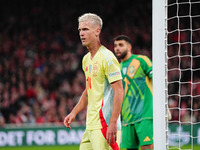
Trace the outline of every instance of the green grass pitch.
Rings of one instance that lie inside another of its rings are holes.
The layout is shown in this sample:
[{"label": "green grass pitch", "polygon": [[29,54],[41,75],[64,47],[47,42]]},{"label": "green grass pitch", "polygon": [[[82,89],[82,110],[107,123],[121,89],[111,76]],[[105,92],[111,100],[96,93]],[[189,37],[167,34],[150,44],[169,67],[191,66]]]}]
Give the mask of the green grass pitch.
[{"label": "green grass pitch", "polygon": [[[15,147],[1,147],[0,149],[3,150],[78,150],[79,148],[80,147],[76,145],[72,145],[70,146],[67,145],[63,146],[31,146]],[[200,150],[200,145],[198,146],[199,145],[195,145],[192,150]],[[191,149],[191,146],[189,145],[188,146],[184,146],[180,148],[182,149]],[[178,147],[177,149],[175,148],[171,149],[170,147],[170,150],[178,150]],[[122,148],[119,150],[125,150],[127,149],[122,149]]]}]

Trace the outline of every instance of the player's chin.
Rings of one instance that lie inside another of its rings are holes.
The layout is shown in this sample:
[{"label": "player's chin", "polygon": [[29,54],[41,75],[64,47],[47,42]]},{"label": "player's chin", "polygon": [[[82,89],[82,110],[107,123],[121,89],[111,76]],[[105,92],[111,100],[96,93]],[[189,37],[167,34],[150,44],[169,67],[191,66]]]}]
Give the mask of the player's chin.
[{"label": "player's chin", "polygon": [[119,59],[121,59],[121,54],[116,54],[116,57]]},{"label": "player's chin", "polygon": [[88,46],[87,45],[86,43],[82,41],[82,45],[84,46]]}]

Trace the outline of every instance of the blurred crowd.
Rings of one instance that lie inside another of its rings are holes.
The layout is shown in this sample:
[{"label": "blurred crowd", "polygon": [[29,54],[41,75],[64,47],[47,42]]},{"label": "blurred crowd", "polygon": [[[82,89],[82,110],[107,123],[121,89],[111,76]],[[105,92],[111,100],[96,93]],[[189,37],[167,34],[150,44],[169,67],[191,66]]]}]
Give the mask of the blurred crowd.
[{"label": "blurred crowd", "polygon": [[[113,50],[113,38],[119,34],[124,34],[128,35],[132,38],[135,51],[145,54],[151,57],[151,17],[148,16],[151,14],[151,3],[145,5],[146,11],[143,11],[144,7],[142,3],[137,2],[137,7],[130,1],[126,0],[122,2],[118,1],[114,3],[111,1],[104,1],[97,2],[87,1],[72,1],[58,0],[40,1],[34,0],[26,1],[21,0],[17,1],[13,0],[9,0],[0,5],[1,14],[0,27],[0,121],[6,123],[18,124],[29,123],[33,124],[50,123],[62,124],[64,116],[71,111],[78,101],[85,87],[85,78],[82,69],[82,58],[89,51],[81,45],[78,32],[78,17],[86,12],[92,12],[96,13],[102,17],[104,23],[101,38],[102,43],[111,50]],[[85,123],[85,111],[76,116],[76,120],[80,125]],[[141,21],[141,16],[145,20]],[[150,25],[146,27],[145,23]]]},{"label": "blurred crowd", "polygon": [[[78,26],[78,17],[86,12],[94,12],[103,18],[103,27],[101,35],[101,43],[111,50],[113,50],[113,38],[121,33],[131,37],[133,44],[133,53],[146,55],[152,60],[152,6],[151,1],[142,0],[138,1],[127,0],[121,1],[109,1],[103,0],[94,2],[89,0],[79,1],[51,0],[47,1],[31,0],[27,1],[23,0],[8,0],[0,3],[0,101],[0,127],[6,123],[10,123],[19,125],[26,123],[36,124],[51,123],[62,124],[64,116],[71,111],[78,101],[85,87],[85,79],[81,64],[83,56],[89,51],[81,45],[77,28]],[[190,107],[199,108],[200,104],[199,96],[200,92],[200,84],[194,84],[194,81],[198,83],[200,79],[198,75],[199,61],[199,57],[192,58],[188,56],[191,51],[193,56],[200,56],[200,49],[198,44],[194,46],[187,44],[182,44],[184,50],[182,51],[183,57],[179,58],[174,57],[170,58],[168,66],[169,72],[169,102],[172,114],[172,119],[177,120],[177,111],[186,116],[188,111],[174,109],[177,107],[186,108]],[[81,125],[85,125],[85,110],[76,117],[76,121]],[[168,53],[169,57],[172,55],[177,55],[176,50],[181,45],[171,45]],[[200,114],[198,110],[192,113],[194,122],[200,121]],[[183,71],[171,69],[180,66],[180,63]],[[168,39],[176,42],[176,36],[175,35]],[[186,33],[185,37],[187,41],[190,34]],[[198,69],[192,73],[191,69]],[[181,94],[185,96],[178,96],[175,94]],[[181,84],[175,81],[183,81]],[[198,31],[196,37],[200,36]]]}]

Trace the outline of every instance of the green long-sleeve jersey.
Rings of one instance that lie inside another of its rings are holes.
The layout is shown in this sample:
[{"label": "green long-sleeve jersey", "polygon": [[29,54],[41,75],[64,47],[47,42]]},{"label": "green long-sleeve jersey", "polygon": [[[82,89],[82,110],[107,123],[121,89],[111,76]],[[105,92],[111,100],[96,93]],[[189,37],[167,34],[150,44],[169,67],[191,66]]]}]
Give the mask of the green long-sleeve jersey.
[{"label": "green long-sleeve jersey", "polygon": [[121,73],[123,78],[124,98],[122,106],[122,125],[125,126],[140,121],[144,119],[152,119],[153,117],[153,112],[152,83],[152,64],[151,60],[147,57],[143,55],[132,55],[129,59],[125,61],[120,64],[121,69]]}]

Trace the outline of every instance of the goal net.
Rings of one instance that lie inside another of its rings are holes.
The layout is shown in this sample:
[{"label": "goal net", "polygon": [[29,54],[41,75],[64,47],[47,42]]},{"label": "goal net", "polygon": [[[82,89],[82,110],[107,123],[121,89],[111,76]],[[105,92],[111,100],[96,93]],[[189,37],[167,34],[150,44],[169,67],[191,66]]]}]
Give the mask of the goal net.
[{"label": "goal net", "polygon": [[193,146],[200,143],[198,135],[198,127],[200,130],[200,0],[168,0],[167,5],[167,28],[166,57],[167,63],[166,67],[167,73],[167,95],[169,110],[171,112],[172,118],[168,122],[169,127],[168,136],[169,145],[173,148],[181,149],[182,145],[189,145],[186,149],[193,149]]},{"label": "goal net", "polygon": [[[154,150],[160,149],[164,150],[169,149],[182,149],[193,150],[196,145],[200,145],[200,0],[165,0],[161,1],[153,0],[153,76],[154,112]],[[169,118],[168,110],[171,114],[171,119]]]}]

